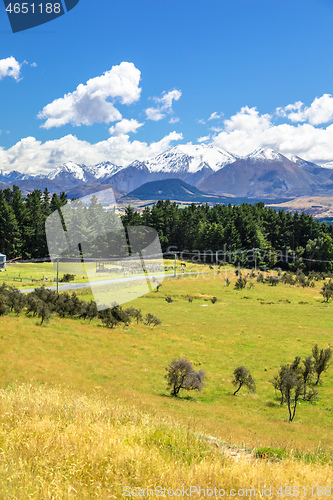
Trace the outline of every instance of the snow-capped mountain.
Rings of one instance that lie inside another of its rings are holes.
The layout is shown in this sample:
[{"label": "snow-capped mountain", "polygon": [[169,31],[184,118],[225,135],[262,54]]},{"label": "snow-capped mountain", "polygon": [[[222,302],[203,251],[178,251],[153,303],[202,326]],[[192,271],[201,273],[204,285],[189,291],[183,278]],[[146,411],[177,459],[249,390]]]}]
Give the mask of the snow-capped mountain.
[{"label": "snow-capped mountain", "polygon": [[195,173],[206,167],[208,167],[214,171],[217,171],[225,165],[240,158],[227,152],[220,148],[209,145],[197,145],[188,144],[184,145],[178,145],[148,161],[145,163],[150,172],[166,172],[170,173],[181,172]]},{"label": "snow-capped mountain", "polygon": [[115,174],[124,167],[119,166],[107,161],[108,162],[99,163],[99,164],[87,167],[84,168],[85,174],[88,175],[92,176],[95,180],[102,180]]},{"label": "snow-capped mountain", "polygon": [[88,180],[85,173],[86,165],[80,165],[76,163],[69,161],[69,162],[58,168],[46,176],[49,180],[68,180],[73,179],[84,182],[87,182]]},{"label": "snow-capped mountain", "polygon": [[333,189],[332,180],[321,176],[326,170],[316,165],[313,166],[308,162],[299,158],[297,163],[271,148],[262,148],[234,162],[225,166],[196,186],[203,191],[218,194],[248,197],[288,197],[312,194],[321,187],[325,189]]},{"label": "snow-capped mountain", "polygon": [[45,177],[51,180],[56,180],[73,181],[77,183],[77,181],[86,182],[100,182],[105,179],[113,175],[123,168],[114,164],[110,162],[105,162],[95,165],[90,166],[82,165],[75,163],[70,161],[66,163],[61,167],[50,173]]},{"label": "snow-capped mountain", "polygon": [[260,161],[268,161],[266,160],[276,161],[280,162],[289,161],[288,158],[283,155],[275,150],[271,148],[260,148],[249,154],[244,158],[246,159]]},{"label": "snow-capped mountain", "polygon": [[178,178],[194,186],[228,164],[236,161],[238,157],[227,152],[220,148],[209,145],[197,145],[187,144],[174,147],[150,160],[143,162],[136,161],[131,163],[128,167],[119,171],[108,180],[118,188],[126,191],[133,190],[141,186],[143,183],[174,178]]},{"label": "snow-capped mountain", "polygon": [[14,170],[15,171],[4,170],[0,170],[0,182],[9,183],[14,182],[14,181],[23,179],[25,176],[25,175],[19,172]]},{"label": "snow-capped mountain", "polygon": [[69,161],[47,175],[32,176],[9,170],[0,171],[0,182],[10,185],[17,184],[25,194],[36,188],[43,190],[46,186],[51,193],[65,191],[78,197],[82,194],[88,194],[110,185],[120,192],[130,192],[149,182],[173,179],[179,179],[206,192],[233,196],[256,197],[265,197],[297,196],[309,194],[327,195],[333,193],[333,161],[326,164],[325,168],[296,156],[288,158],[272,148],[260,148],[243,158],[215,146],[202,144],[198,145],[187,144],[176,146],[153,158],[145,161],[136,160],[126,166],[118,166],[108,161],[90,166]]}]

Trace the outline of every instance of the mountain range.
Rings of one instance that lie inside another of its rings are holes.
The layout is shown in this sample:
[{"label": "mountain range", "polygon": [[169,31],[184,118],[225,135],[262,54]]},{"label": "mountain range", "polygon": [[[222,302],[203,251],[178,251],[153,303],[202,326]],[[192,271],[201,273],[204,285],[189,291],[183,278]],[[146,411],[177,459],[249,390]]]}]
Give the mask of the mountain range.
[{"label": "mountain range", "polygon": [[[218,147],[210,145],[197,145],[187,144],[174,147],[148,161],[137,160],[126,166],[119,166],[110,162],[106,162],[91,166],[81,165],[70,161],[48,174],[31,176],[16,171],[0,170],[0,189],[18,184],[24,195],[36,188],[43,190],[46,186],[51,193],[65,191],[69,197],[80,197],[112,186],[117,200],[130,196],[132,192],[149,182],[144,191],[148,195],[154,181],[166,181],[167,185],[171,179],[178,179],[190,185],[191,197],[196,197],[193,187],[201,191],[200,196],[208,194],[213,196],[272,199],[291,198],[301,196],[333,196],[333,162],[321,166],[296,156],[289,158],[270,148],[261,148],[244,157],[234,155]],[[190,188],[178,190],[178,195]],[[155,198],[155,194],[149,198]]]}]

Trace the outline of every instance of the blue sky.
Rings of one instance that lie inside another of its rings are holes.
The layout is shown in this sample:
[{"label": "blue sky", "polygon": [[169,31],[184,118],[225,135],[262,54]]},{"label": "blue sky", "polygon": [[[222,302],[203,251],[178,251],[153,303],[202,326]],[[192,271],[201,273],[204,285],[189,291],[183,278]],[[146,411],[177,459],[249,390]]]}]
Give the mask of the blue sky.
[{"label": "blue sky", "polygon": [[240,155],[245,155],[260,147],[272,147],[289,156],[294,154],[324,164],[333,159],[333,3],[329,0],[153,0],[80,0],[79,4],[67,14],[45,25],[22,32],[13,34],[2,1],[0,11],[0,169],[15,169],[31,173],[47,172],[70,160],[93,165],[106,159],[122,166],[136,159],[147,159],[179,143],[213,144]]}]

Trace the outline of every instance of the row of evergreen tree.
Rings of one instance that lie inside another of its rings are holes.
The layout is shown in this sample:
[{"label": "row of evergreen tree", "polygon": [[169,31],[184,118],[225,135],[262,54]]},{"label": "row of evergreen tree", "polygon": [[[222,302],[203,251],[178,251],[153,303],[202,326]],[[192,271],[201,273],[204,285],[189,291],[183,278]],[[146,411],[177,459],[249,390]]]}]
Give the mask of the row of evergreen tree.
[{"label": "row of evergreen tree", "polygon": [[[322,271],[333,270],[330,262],[333,257],[333,226],[316,220],[310,215],[303,213],[292,213],[265,207],[264,203],[233,205],[216,205],[212,207],[192,204],[184,208],[165,200],[145,208],[141,213],[130,207],[126,208],[122,220],[124,226],[150,226],[157,230],[162,246],[163,252],[172,251],[204,252],[208,251],[214,254],[219,251],[219,260],[227,259],[245,265],[247,256],[239,252],[255,248],[261,249],[257,260],[270,266],[285,267],[282,256],[289,255],[290,267],[302,267]],[[0,252],[6,254],[8,259],[22,255],[24,259],[48,257],[48,252],[45,233],[45,219],[55,210],[67,203],[67,198],[64,192],[58,195],[36,189],[30,194],[24,197],[17,186],[0,191]],[[89,222],[89,208],[83,207],[82,213],[87,212],[87,221]],[[95,199],[93,216],[96,217],[96,203]],[[315,259],[329,262],[314,263]],[[292,262],[292,256],[296,256],[296,262]],[[223,251],[227,251],[228,255],[223,257]],[[92,227],[88,222],[87,227]]]},{"label": "row of evergreen tree", "polygon": [[[216,205],[212,207],[192,204],[183,208],[167,200],[158,202],[152,206],[145,208],[140,214],[128,206],[123,217],[124,226],[141,224],[154,227],[159,235],[164,253],[169,250],[207,253],[212,256],[219,250],[219,260],[231,260],[245,266],[247,257],[244,252],[249,249],[258,248],[262,250],[258,255],[258,260],[271,267],[275,265],[282,267],[315,269],[321,271],[331,270],[331,262],[315,263],[310,261],[315,260],[331,261],[333,257],[333,226],[317,220],[305,213],[292,213],[267,207],[263,202],[252,204],[244,203],[240,205]],[[290,266],[284,266],[287,254]],[[229,253],[224,256],[224,250]]]},{"label": "row of evergreen tree", "polygon": [[14,258],[21,256],[25,259],[36,258],[42,258],[48,255],[48,252],[45,233],[45,220],[53,211],[58,209],[67,202],[67,198],[64,192],[59,195],[55,194],[51,197],[49,192],[46,188],[43,193],[41,190],[36,189],[31,193],[24,197],[16,185],[12,189],[8,188],[0,191],[0,252],[6,255],[7,259]]}]

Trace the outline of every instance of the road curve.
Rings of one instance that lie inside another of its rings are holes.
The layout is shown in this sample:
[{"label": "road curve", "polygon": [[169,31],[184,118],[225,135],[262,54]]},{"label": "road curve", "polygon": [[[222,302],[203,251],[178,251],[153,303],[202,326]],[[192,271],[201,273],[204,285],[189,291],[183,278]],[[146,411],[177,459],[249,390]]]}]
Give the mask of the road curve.
[{"label": "road curve", "polygon": [[[92,286],[99,286],[111,284],[123,283],[131,281],[135,281],[142,280],[142,278],[148,279],[144,276],[133,276],[125,278],[118,278],[110,280],[105,280],[92,282],[82,283],[69,283],[65,284],[63,283],[59,283],[59,291],[76,290],[78,289],[89,288]],[[175,275],[155,274],[157,275],[149,275],[149,279],[156,278],[175,278]],[[188,272],[186,273],[177,273],[176,277],[187,275],[201,274],[205,274],[205,272]],[[19,290],[22,293],[29,293],[33,292],[37,288],[41,287],[34,287],[36,288],[24,289]],[[56,291],[56,286],[46,286],[45,289],[52,290]]]}]

